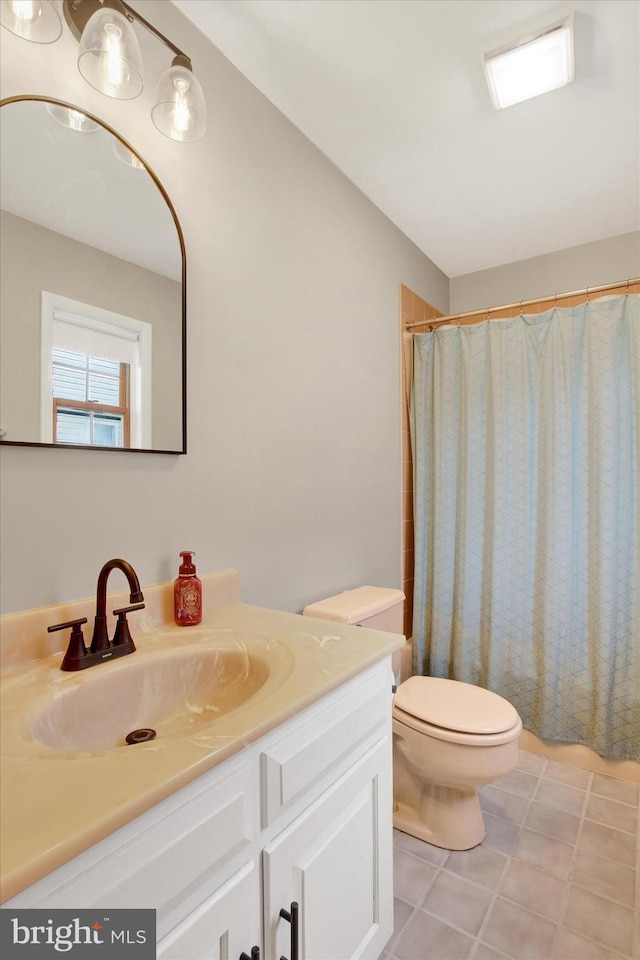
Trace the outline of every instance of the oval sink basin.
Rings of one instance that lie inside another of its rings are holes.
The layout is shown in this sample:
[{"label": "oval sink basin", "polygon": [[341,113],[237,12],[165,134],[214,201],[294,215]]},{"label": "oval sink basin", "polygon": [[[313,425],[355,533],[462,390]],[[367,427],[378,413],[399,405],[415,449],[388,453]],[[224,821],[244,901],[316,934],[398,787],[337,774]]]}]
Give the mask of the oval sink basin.
[{"label": "oval sink basin", "polygon": [[219,645],[212,642],[174,649],[137,651],[121,660],[91,668],[73,675],[59,674],[54,678],[55,688],[30,716],[28,737],[47,747],[63,752],[96,752],[122,747],[139,749],[139,744],[126,745],[126,736],[141,728],[151,728],[156,732],[155,745],[165,739],[196,734],[245,705],[260,692],[278,687],[290,672],[292,655],[282,644],[261,637],[252,642],[238,636]]}]

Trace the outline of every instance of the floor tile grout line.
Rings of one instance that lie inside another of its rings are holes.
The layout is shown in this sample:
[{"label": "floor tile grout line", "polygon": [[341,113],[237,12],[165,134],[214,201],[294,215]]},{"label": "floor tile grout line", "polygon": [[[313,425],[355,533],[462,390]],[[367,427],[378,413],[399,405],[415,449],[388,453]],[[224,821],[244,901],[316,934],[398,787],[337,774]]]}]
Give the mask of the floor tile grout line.
[{"label": "floor tile grout line", "polygon": [[625,830],[611,824],[585,816],[584,819],[587,822],[596,824],[602,827],[605,827],[609,829],[614,830],[625,835],[626,836],[635,838],[637,834],[637,831],[631,831]]},{"label": "floor tile grout line", "polygon": [[[467,956],[472,960],[480,953],[480,945],[484,944],[505,960],[509,960],[508,956],[484,939],[489,918],[498,897],[536,918],[556,926],[551,954],[555,957],[563,930],[571,932],[598,948],[604,948],[614,952],[614,948],[585,935],[582,931],[565,925],[571,885],[591,893],[632,913],[635,919],[640,911],[640,802],[636,823],[635,892],[634,905],[596,891],[574,880],[575,866],[580,849],[593,856],[601,857],[610,863],[633,870],[631,865],[612,857],[603,856],[600,848],[596,851],[579,847],[586,823],[633,837],[633,831],[621,831],[616,825],[596,820],[586,816],[589,800],[593,796],[629,807],[634,805],[596,792],[595,771],[589,771],[586,786],[579,786],[548,776],[551,758],[541,758],[543,762],[537,772],[519,767],[514,768],[519,772],[534,777],[536,784],[528,797],[503,787],[499,780],[495,784],[495,788],[510,796],[526,801],[521,807],[517,820],[492,810],[483,810],[483,814],[512,825],[515,830],[510,842],[484,848],[505,858],[475,938],[473,934],[425,906],[428,896],[443,872],[468,882],[481,889],[487,889],[481,882],[451,868],[447,869],[452,851],[447,851],[443,862],[436,863],[394,842],[394,846],[414,859],[430,865],[434,871],[418,902],[413,904],[399,898],[410,910],[397,935],[391,938],[385,949],[386,960],[400,960],[394,950],[419,911],[473,940]],[[504,894],[499,893],[507,871],[513,862],[522,864],[564,882],[563,902],[557,922]],[[580,790],[583,794],[580,815],[550,802],[545,805],[560,813],[578,818],[578,828],[573,843],[526,826],[533,804],[545,802],[538,797],[543,783]],[[525,829],[554,842],[572,846],[568,875],[562,878],[539,865],[519,858],[515,854],[518,839]],[[636,923],[634,923],[630,959],[640,960],[640,939]],[[503,834],[502,839],[508,840],[508,835]]]},{"label": "floor tile grout line", "polygon": [[545,761],[538,774],[536,785],[530,797],[524,814],[518,826],[518,830],[512,842],[509,855],[505,860],[501,874],[497,882],[490,902],[488,906],[476,938],[476,943],[473,951],[477,953],[479,945],[483,941],[483,937],[490,917],[493,911],[495,903],[498,898],[498,893],[505,875],[513,858],[513,852],[515,848],[517,839],[523,827],[529,812],[530,807],[536,795],[543,777],[544,772],[548,765],[548,761],[545,757]]},{"label": "floor tile grout line", "polygon": [[[429,892],[448,859],[450,851],[447,851],[447,855],[442,863],[438,865],[434,864],[399,846],[403,851],[416,859],[429,864],[435,867],[435,873],[427,885],[420,901],[413,905],[399,897],[397,898],[408,905],[413,907],[399,931],[396,937],[393,938],[392,947],[390,952],[393,953],[393,949],[398,943],[405,930],[416,913],[421,909],[421,905],[425,900]],[[394,851],[395,849],[395,841],[394,843]]]},{"label": "floor tile grout line", "polygon": [[[620,900],[603,893],[597,892],[580,882],[571,879],[569,882],[581,890],[592,894],[601,898],[614,906],[618,906],[633,913],[635,912],[635,904],[631,905]],[[617,863],[617,861],[611,861]]]},{"label": "floor tile grout line", "polygon": [[[438,868],[433,878],[429,883],[421,900],[413,906],[407,901],[402,901],[413,908],[394,941],[393,946],[397,944],[402,934],[415,914],[420,911],[457,931],[473,940],[473,946],[470,958],[476,953],[479,945],[484,942],[483,935],[487,920],[490,912],[496,899],[501,899],[523,910],[534,918],[543,920],[556,927],[552,949],[552,955],[555,953],[561,933],[565,930],[576,933],[595,947],[613,950],[611,946],[571,927],[566,927],[561,920],[555,920],[499,892],[499,888],[510,861],[522,862],[511,856],[505,856],[505,864],[497,881],[495,890],[487,908],[481,925],[475,937],[471,932],[452,921],[425,907],[425,901],[439,874],[446,869],[447,858]],[[567,897],[570,880],[566,880],[567,890],[563,896],[564,902],[561,916],[565,913]],[[464,877],[462,877],[482,889],[482,885]],[[493,944],[487,944],[498,953],[502,953]],[[621,904],[617,901],[611,901],[628,909],[628,905]],[[622,955],[616,952],[616,957]]]},{"label": "floor tile grout line", "polygon": [[[614,857],[608,856],[599,852],[585,850],[587,852],[612,864],[628,869],[635,870],[634,866]],[[573,842],[554,837],[539,830],[528,827],[524,828],[540,837],[571,847],[577,847],[578,845],[576,841]],[[552,876],[558,876],[543,867],[537,866],[537,869]],[[528,861],[515,857],[519,862],[527,863]],[[534,863],[529,865],[536,866]]]},{"label": "floor tile grout line", "polygon": [[[542,837],[573,847],[577,846],[577,840],[572,841],[553,836],[535,827],[529,826],[524,822],[521,824],[517,824],[519,832],[523,828]],[[627,831],[623,831],[604,823],[576,814],[569,814],[582,822],[582,820],[617,832],[629,837],[635,837],[635,834]],[[634,869],[634,867],[617,858],[605,854],[600,852],[589,851],[594,855],[606,860],[611,863],[615,863],[628,869]],[[493,811],[482,810],[484,814],[500,819],[507,822],[514,823],[514,821],[507,817]],[[568,813],[560,808],[548,804],[544,804],[559,812]],[[551,872],[542,867],[537,867],[542,871],[547,873]],[[520,861],[525,863],[528,861]]]},{"label": "floor tile grout line", "polygon": [[[480,942],[479,935],[475,935],[451,921],[446,919],[424,906],[431,890],[435,885],[440,874],[445,871],[451,854],[457,851],[447,851],[447,857],[437,866],[435,874],[427,886],[421,899],[413,908],[402,927],[397,936],[393,941],[393,948],[397,945],[401,936],[417,912],[420,911],[448,926],[471,939],[473,943],[470,956],[477,950],[477,946]],[[486,889],[481,884],[453,870],[448,870],[449,875],[465,880],[482,890]],[[496,891],[511,857],[498,851],[491,851],[504,856],[505,861],[499,877],[496,882]],[[493,904],[496,894],[495,890],[485,912],[480,929],[485,925],[487,916]],[[415,855],[417,859],[424,859]],[[409,905],[407,901],[402,901]]]},{"label": "floor tile grout line", "polygon": [[419,908],[421,912],[447,926],[459,933],[463,934],[471,940],[474,948],[477,941],[478,935],[472,933],[467,929],[464,928],[453,921],[446,919],[424,906],[424,903],[423,906]]},{"label": "floor tile grout line", "polygon": [[[572,848],[572,854],[568,877],[565,881],[566,888],[563,897],[563,904],[558,921],[550,921],[548,917],[544,917],[540,914],[515,901],[507,897],[502,897],[507,901],[516,905],[530,913],[534,916],[538,916],[552,923],[556,926],[556,930],[552,947],[552,954],[555,954],[562,931],[569,928],[565,928],[564,920],[566,916],[566,910],[568,902],[571,883],[573,882],[573,870],[578,851],[578,843],[583,827],[584,821],[590,819],[585,816],[589,798],[591,794],[591,789],[594,777],[593,772],[589,772],[589,776],[584,789],[578,787],[584,794],[581,813],[579,817],[578,831],[574,842],[569,844]],[[517,862],[521,862],[536,869],[540,869],[531,864],[527,864],[526,861],[521,861],[518,857],[513,855],[514,844],[512,847],[512,852],[508,859],[507,863],[503,869],[503,873],[500,878],[476,940],[476,944],[481,943],[482,935],[487,923],[489,914],[493,908],[495,901],[499,895],[498,891],[502,881],[504,873],[508,868],[508,863],[513,860]],[[542,782],[545,778],[545,772],[548,764],[545,764],[538,777],[538,782],[531,795],[521,822],[518,826],[518,836],[522,829],[533,829],[525,826],[532,805],[536,800],[539,789]],[[591,943],[599,947],[603,946],[609,948],[607,944],[600,943],[591,937],[585,938],[583,934],[579,934],[585,939],[588,939]],[[568,841],[563,841],[537,830],[531,831],[551,839],[566,843]],[[618,900],[614,900],[611,898],[602,898],[625,908],[629,909],[628,904],[623,904]],[[544,804],[556,810],[569,813],[569,811],[565,811],[553,804]],[[612,862],[620,863],[620,861],[616,861],[610,858]],[[543,870],[542,872],[547,873],[551,876],[554,876],[548,872]],[[578,885],[581,889],[585,889],[579,883]],[[495,785],[499,789],[499,782]],[[496,817],[500,814],[492,814]],[[600,824],[604,826],[609,826],[606,824]],[[505,790],[502,792],[511,792]],[[597,823],[599,821],[590,821]],[[477,952],[477,945],[475,949]],[[569,814],[575,816],[575,814]]]},{"label": "floor tile grout line", "polygon": [[601,794],[599,794],[592,789],[591,790],[591,795],[598,798],[598,799],[610,801],[612,803],[619,804],[625,807],[629,807],[633,809],[637,809],[637,803],[631,803]]},{"label": "floor tile grout line", "polygon": [[566,929],[565,922],[567,910],[573,877],[575,864],[578,853],[578,847],[584,823],[584,818],[588,803],[590,793],[590,789],[593,779],[593,775],[591,772],[587,781],[578,828],[573,849],[565,888],[563,896],[563,902],[560,911],[558,925],[552,946],[552,956],[555,957],[558,949],[563,930]]}]

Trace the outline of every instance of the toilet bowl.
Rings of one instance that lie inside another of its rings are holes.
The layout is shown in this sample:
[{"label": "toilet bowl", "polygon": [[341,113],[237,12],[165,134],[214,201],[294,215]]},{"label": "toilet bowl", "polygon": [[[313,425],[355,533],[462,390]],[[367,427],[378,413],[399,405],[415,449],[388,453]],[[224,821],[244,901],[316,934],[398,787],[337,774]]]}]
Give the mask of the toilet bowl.
[{"label": "toilet bowl", "polygon": [[486,689],[459,681],[431,677],[413,676],[397,687],[393,708],[394,827],[436,846],[451,850],[471,849],[483,840],[485,828],[476,788],[507,775],[516,765],[518,757],[518,738],[522,730],[522,722],[516,710],[507,700]]},{"label": "toilet bowl", "polygon": [[[459,681],[430,677],[415,676],[404,679],[410,671],[411,644],[407,642],[392,666],[397,688],[393,708],[393,761],[394,825],[397,829],[437,846],[452,850],[468,849],[483,841],[485,829],[476,789],[507,774],[515,767],[518,757],[518,737],[522,730],[522,723],[514,707],[502,697],[481,687]],[[363,586],[305,606],[303,613],[310,616],[402,634],[404,593],[396,589]]]}]

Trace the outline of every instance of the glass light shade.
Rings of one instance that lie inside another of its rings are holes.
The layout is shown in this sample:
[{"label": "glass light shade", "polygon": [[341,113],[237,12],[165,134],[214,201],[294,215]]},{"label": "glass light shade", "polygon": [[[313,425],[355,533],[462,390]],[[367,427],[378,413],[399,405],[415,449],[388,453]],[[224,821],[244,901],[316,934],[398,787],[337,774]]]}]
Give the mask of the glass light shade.
[{"label": "glass light shade", "polygon": [[58,12],[48,0],[1,0],[0,7],[0,23],[8,30],[17,36],[29,41],[44,44],[56,42],[62,31],[62,24]]},{"label": "glass light shade", "polygon": [[127,166],[137,169],[145,169],[144,165],[132,151],[123,143],[118,139],[114,137],[112,141],[113,145],[113,151],[118,159]]},{"label": "glass light shade", "polygon": [[574,79],[572,24],[570,20],[549,29],[537,37],[507,50],[501,50],[485,56],[485,69],[494,106],[504,108],[566,85]]},{"label": "glass light shade", "polygon": [[59,104],[49,103],[46,106],[46,110],[54,120],[63,126],[72,130],[80,132],[96,132],[99,128],[99,124],[88,117],[83,113],[75,109],[66,107]]},{"label": "glass light shade", "polygon": [[166,136],[176,141],[187,142],[199,140],[206,131],[206,105],[203,91],[200,83],[189,68],[175,63],[161,78],[158,84],[156,96],[156,103],[152,110],[152,120],[157,129]]},{"label": "glass light shade", "polygon": [[119,11],[109,8],[101,8],[89,19],[82,34],[78,59],[78,67],[82,75],[91,86],[108,96],[118,99],[133,99],[139,95],[143,87],[143,67],[141,50],[133,28],[126,18]]}]

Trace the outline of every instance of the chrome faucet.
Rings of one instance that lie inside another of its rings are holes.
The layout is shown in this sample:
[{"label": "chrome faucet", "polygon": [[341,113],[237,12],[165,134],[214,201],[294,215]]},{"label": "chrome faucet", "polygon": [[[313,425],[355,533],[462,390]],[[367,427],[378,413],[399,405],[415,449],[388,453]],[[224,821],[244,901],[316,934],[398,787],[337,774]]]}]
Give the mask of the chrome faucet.
[{"label": "chrome faucet", "polygon": [[[49,632],[71,627],[72,631],[68,648],[60,668],[65,671],[76,671],[134,652],[135,646],[130,633],[126,617],[127,613],[144,608],[144,599],[137,576],[133,568],[128,562],[121,559],[113,559],[104,564],[98,578],[96,600],[96,611],[92,641],[88,651],[85,644],[81,626],[88,621],[84,618],[47,627]],[[107,625],[106,606],[108,577],[113,569],[120,569],[127,578],[130,590],[130,606],[112,611],[118,618],[113,640],[109,640]]]}]

